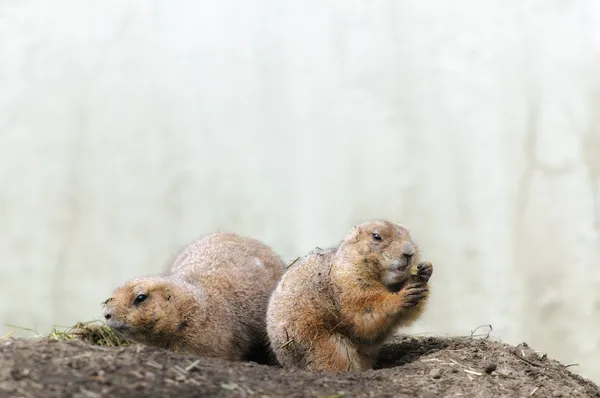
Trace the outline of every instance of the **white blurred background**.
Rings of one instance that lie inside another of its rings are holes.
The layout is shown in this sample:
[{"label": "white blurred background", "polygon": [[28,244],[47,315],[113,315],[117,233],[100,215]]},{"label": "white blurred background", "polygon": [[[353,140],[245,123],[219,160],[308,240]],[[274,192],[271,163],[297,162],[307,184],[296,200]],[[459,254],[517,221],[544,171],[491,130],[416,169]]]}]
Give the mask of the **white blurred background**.
[{"label": "white blurred background", "polygon": [[514,344],[523,341],[565,363],[581,363],[574,370],[600,383],[600,4],[596,1],[492,1],[488,0],[426,1],[160,1],[2,0],[0,4],[0,336],[13,330],[8,323],[48,333],[53,326],[101,318],[101,302],[127,278],[160,272],[180,247],[203,234],[223,229],[259,237],[289,261],[317,246],[336,244],[356,222],[385,217],[406,225],[434,265],[432,302],[425,317],[407,332],[466,336],[481,323],[493,325],[492,337]]}]

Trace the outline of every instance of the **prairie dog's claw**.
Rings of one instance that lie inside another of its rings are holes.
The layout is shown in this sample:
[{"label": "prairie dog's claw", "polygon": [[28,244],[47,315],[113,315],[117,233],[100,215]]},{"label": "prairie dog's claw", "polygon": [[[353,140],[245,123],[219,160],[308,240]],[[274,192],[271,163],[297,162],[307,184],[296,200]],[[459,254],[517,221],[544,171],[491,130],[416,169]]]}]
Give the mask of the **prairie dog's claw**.
[{"label": "prairie dog's claw", "polygon": [[411,308],[417,305],[427,294],[428,290],[427,286],[423,283],[415,283],[407,286],[405,293],[405,300],[403,303],[403,308]]},{"label": "prairie dog's claw", "polygon": [[415,266],[411,269],[411,275],[416,276],[419,281],[424,282],[428,282],[432,274],[433,270],[432,263],[428,261],[422,262]]}]

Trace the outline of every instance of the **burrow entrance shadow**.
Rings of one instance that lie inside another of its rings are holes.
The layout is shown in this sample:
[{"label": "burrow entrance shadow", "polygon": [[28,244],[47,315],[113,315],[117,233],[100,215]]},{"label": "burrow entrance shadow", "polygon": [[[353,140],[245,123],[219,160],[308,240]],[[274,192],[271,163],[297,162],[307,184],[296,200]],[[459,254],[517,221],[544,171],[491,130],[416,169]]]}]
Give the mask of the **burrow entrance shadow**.
[{"label": "burrow entrance shadow", "polygon": [[385,344],[382,348],[373,369],[383,369],[401,366],[412,362],[427,354],[447,348],[450,344],[448,340],[436,337],[415,338],[404,336],[400,336],[390,342]]}]

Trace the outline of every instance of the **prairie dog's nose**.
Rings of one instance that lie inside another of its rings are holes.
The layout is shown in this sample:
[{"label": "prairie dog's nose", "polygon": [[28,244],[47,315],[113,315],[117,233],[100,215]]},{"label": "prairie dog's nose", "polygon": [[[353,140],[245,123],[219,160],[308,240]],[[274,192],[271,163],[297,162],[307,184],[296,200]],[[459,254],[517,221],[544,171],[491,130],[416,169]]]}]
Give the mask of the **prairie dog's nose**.
[{"label": "prairie dog's nose", "polygon": [[107,321],[111,319],[112,315],[112,310],[107,308],[107,309],[104,310],[104,317]]},{"label": "prairie dog's nose", "polygon": [[401,248],[402,254],[408,257],[412,257],[415,253],[415,249],[413,244],[407,241],[405,241],[404,243],[403,241]]}]

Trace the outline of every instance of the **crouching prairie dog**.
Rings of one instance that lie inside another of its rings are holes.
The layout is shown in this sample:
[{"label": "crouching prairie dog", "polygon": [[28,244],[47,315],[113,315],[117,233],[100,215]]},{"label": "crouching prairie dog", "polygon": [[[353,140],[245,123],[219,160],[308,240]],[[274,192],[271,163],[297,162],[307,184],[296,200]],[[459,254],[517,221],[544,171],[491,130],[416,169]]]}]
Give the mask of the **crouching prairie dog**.
[{"label": "crouching prairie dog", "polygon": [[383,220],[361,223],[353,227],[338,247],[322,250],[316,249],[291,266],[281,279],[270,299],[267,314],[267,329],[272,349],[279,363],[285,367],[321,371],[358,371],[372,368],[381,344],[400,326],[408,326],[419,317],[424,310],[428,296],[428,282],[432,272],[432,263],[421,262],[419,250],[405,227]]},{"label": "crouching prairie dog", "polygon": [[231,233],[215,233],[193,242],[177,255],[164,274],[131,279],[117,289],[105,303],[104,316],[108,325],[124,337],[133,341],[174,351],[232,360],[255,360],[255,356],[269,364],[268,338],[266,332],[266,311],[269,297],[285,269],[282,259],[270,248],[256,240]]}]

